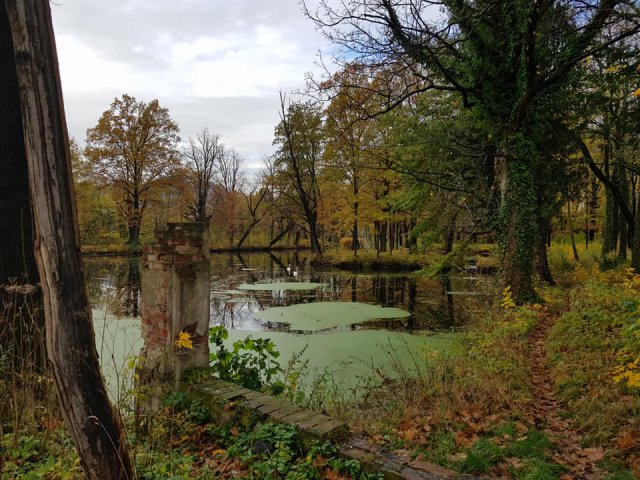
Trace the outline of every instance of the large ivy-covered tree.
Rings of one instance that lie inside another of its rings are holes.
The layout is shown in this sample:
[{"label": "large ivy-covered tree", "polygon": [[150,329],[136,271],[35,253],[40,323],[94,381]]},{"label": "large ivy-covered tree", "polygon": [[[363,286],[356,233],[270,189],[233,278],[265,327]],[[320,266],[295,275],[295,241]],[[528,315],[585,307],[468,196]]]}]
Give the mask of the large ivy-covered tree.
[{"label": "large ivy-covered tree", "polygon": [[147,205],[149,193],[159,181],[169,176],[179,163],[179,158],[176,148],[178,140],[178,125],[171,119],[168,109],[161,107],[157,99],[150,102],[137,101],[134,97],[124,94],[119,98],[114,99],[109,109],[102,114],[96,126],[87,131],[85,156],[95,177],[114,186],[122,193],[121,214],[127,225],[129,235],[128,244],[135,248],[139,241],[143,213]]}]

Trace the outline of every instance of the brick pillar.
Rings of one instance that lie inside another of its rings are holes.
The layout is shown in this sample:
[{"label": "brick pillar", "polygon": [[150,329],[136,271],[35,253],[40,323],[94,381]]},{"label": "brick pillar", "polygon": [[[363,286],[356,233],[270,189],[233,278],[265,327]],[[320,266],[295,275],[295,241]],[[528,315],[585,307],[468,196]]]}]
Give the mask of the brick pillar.
[{"label": "brick pillar", "polygon": [[[156,231],[157,244],[143,249],[141,317],[144,346],[141,353],[140,386],[143,390],[140,397],[146,399],[141,409],[146,412],[156,410],[162,397],[177,384],[183,372],[190,369],[207,366],[209,357],[208,333],[210,313],[210,293],[209,230],[207,223],[171,223]],[[188,332],[194,348],[177,348],[175,344],[180,332]]]}]

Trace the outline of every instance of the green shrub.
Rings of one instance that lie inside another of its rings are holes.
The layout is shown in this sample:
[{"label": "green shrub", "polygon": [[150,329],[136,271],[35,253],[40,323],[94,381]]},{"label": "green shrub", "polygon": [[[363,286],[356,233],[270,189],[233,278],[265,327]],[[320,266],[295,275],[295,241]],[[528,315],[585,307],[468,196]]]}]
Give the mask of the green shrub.
[{"label": "green shrub", "polygon": [[269,339],[255,338],[250,336],[245,339],[234,342],[232,350],[228,350],[224,344],[224,340],[228,339],[228,331],[222,326],[217,326],[210,329],[210,342],[215,345],[216,350],[210,353],[210,366],[214,374],[220,378],[239,384],[246,388],[257,390],[268,388],[275,394],[282,392],[284,385],[277,378],[284,372],[277,360],[280,354],[275,348],[275,344]]}]

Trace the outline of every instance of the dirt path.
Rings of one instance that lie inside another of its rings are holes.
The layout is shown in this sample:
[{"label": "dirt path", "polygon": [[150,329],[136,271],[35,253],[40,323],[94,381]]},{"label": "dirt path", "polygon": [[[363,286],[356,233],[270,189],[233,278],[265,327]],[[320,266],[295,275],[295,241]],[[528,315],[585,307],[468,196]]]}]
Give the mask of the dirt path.
[{"label": "dirt path", "polygon": [[564,480],[572,479],[577,480],[587,479],[592,480],[603,478],[602,473],[595,464],[603,457],[603,448],[583,448],[579,445],[583,437],[577,432],[573,421],[563,417],[566,411],[565,406],[556,396],[546,357],[545,344],[556,317],[548,313],[541,313],[538,324],[529,337],[531,348],[529,363],[531,367],[531,379],[534,390],[534,397],[527,415],[537,427],[544,430],[557,448],[554,457],[555,461],[567,467],[570,472],[560,478]]}]

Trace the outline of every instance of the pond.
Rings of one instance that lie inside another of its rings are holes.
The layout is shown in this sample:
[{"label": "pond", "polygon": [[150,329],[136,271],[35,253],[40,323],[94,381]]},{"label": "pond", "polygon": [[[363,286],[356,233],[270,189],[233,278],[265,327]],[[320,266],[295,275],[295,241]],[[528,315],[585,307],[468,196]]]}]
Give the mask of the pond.
[{"label": "pond", "polygon": [[[281,353],[280,363],[286,365],[293,357],[307,364],[307,379],[310,383],[318,374],[329,375],[335,384],[353,387],[364,378],[377,374],[395,375],[400,364],[412,371],[424,364],[427,357],[451,348],[451,340],[472,312],[482,309],[486,299],[481,294],[493,279],[462,274],[439,280],[432,280],[415,273],[357,273],[335,270],[315,270],[306,255],[292,252],[211,255],[211,325],[224,325],[229,331],[229,343],[248,336],[272,339]],[[90,297],[94,310],[99,352],[102,346],[103,370],[111,385],[122,373],[122,359],[118,365],[117,356],[137,355],[141,346],[139,322],[140,300],[140,271],[138,258],[95,258],[85,258],[85,269]]]}]

